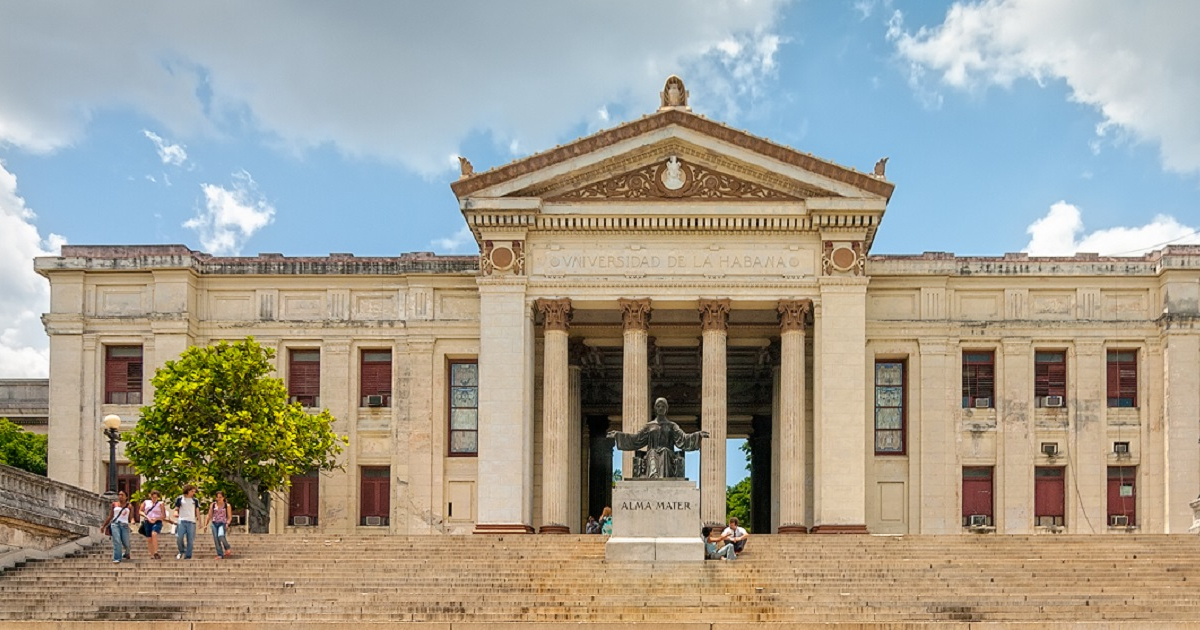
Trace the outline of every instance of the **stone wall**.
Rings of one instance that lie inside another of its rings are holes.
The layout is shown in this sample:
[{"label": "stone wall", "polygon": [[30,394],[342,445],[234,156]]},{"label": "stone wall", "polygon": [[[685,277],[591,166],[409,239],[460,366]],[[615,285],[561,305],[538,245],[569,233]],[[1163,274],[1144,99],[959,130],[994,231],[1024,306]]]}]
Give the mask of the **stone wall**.
[{"label": "stone wall", "polygon": [[0,552],[29,548],[44,551],[68,541],[93,535],[104,519],[107,501],[99,495],[11,467],[0,465]]}]

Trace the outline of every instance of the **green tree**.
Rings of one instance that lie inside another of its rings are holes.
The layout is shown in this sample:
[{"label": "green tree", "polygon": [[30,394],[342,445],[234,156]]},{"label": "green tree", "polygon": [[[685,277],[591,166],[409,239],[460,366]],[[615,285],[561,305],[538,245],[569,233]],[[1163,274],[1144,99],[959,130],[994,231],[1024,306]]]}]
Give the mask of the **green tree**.
[{"label": "green tree", "polygon": [[349,439],[332,431],[333,417],[326,409],[315,415],[306,413],[299,403],[288,403],[287,390],[281,379],[272,377],[274,352],[249,338],[241,342],[189,348],[176,361],[169,361],[156,372],[152,381],[155,391],[153,405],[142,408],[138,425],[127,434],[126,453],[133,467],[148,478],[148,485],[172,497],[186,483],[196,484],[202,496],[212,496],[216,490],[224,490],[232,503],[248,505],[250,531],[264,533],[268,529],[272,493],[288,488],[292,476],[312,469],[331,470],[339,467],[335,459]]},{"label": "green tree", "polygon": [[40,475],[47,475],[47,436],[32,433],[25,431],[19,426],[5,418],[0,418],[0,464],[7,465]]},{"label": "green tree", "polygon": [[733,486],[727,487],[727,518],[737,518],[740,524],[750,531],[754,526],[751,519],[751,479],[746,477]]}]

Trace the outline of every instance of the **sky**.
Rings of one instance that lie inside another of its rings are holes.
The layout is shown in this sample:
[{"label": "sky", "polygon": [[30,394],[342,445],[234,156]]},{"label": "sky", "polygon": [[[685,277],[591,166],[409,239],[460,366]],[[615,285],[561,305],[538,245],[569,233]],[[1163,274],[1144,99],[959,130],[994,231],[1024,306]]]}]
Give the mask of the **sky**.
[{"label": "sky", "polygon": [[846,0],[686,0],[571,2],[550,0],[411,2],[362,0],[349,5],[308,0],[241,2],[101,2],[0,0],[0,377],[45,377],[48,345],[39,317],[48,308],[48,285],[32,271],[32,259],[71,244],[180,244],[217,255],[398,255],[405,252],[474,253],[449,184],[458,177],[457,155],[467,156],[479,172],[651,113],[669,73],[683,77],[696,113],[866,173],[887,155],[887,178],[897,186],[871,252],[894,255],[946,250],[961,255],[1139,254],[1167,243],[1198,243],[1200,168],[1200,3],[1189,0]]}]

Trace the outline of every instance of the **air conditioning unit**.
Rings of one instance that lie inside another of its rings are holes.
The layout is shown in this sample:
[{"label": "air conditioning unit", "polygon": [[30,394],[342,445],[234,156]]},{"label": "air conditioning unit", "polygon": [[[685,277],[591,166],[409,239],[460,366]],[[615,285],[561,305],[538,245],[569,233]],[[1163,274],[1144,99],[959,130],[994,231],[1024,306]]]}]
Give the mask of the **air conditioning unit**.
[{"label": "air conditioning unit", "polygon": [[230,526],[239,526],[243,525],[242,515],[238,514],[230,515]]},{"label": "air conditioning unit", "polygon": [[295,526],[311,526],[311,518],[308,516],[297,516],[292,518],[292,524]]},{"label": "air conditioning unit", "polygon": [[1041,444],[1041,452],[1048,457],[1057,457],[1059,454],[1058,443],[1054,442],[1046,442]]},{"label": "air conditioning unit", "polygon": [[383,523],[383,518],[379,516],[368,516],[364,518],[365,526],[381,526]]},{"label": "air conditioning unit", "polygon": [[1110,515],[1110,526],[1125,527],[1129,526],[1129,517],[1126,515]]},{"label": "air conditioning unit", "polygon": [[992,408],[992,401],[990,397],[978,397],[974,399],[974,408],[981,409]]},{"label": "air conditioning unit", "polygon": [[1052,408],[1062,407],[1064,403],[1063,396],[1047,396],[1043,398],[1043,407]]},{"label": "air conditioning unit", "polygon": [[382,407],[384,403],[384,396],[380,395],[367,395],[367,407]]},{"label": "air conditioning unit", "polygon": [[969,527],[986,527],[988,519],[987,515],[979,514],[969,515]]},{"label": "air conditioning unit", "polygon": [[1128,455],[1130,452],[1130,442],[1114,442],[1113,446],[1113,450],[1114,454],[1121,455]]}]

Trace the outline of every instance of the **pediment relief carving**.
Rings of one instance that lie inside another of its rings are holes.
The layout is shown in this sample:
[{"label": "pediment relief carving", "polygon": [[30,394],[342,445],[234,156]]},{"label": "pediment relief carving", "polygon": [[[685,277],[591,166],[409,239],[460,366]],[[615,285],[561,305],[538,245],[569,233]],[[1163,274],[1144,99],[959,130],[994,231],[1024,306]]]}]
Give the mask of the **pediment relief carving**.
[{"label": "pediment relief carving", "polygon": [[692,200],[797,200],[798,197],[671,155],[666,160],[644,166],[636,170],[602,180],[551,198],[550,201],[577,201],[622,199],[659,200],[687,199]]},{"label": "pediment relief carving", "polygon": [[541,197],[549,201],[595,201],[628,199],[649,200],[766,200],[785,201],[816,197],[841,196],[831,191],[821,189],[685,142],[671,141],[634,153],[615,156],[589,168],[534,185],[517,192],[514,196]]}]

